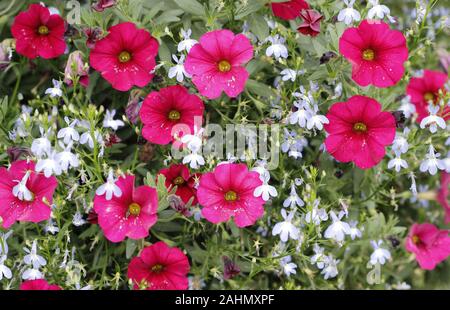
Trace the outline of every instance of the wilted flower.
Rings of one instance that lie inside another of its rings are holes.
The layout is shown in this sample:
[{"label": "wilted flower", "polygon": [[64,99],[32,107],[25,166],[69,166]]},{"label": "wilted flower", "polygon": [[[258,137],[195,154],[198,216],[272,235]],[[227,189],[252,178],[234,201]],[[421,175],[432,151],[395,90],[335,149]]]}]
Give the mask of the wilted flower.
[{"label": "wilted flower", "polygon": [[67,63],[65,68],[64,81],[68,86],[72,86],[74,81],[74,80],[78,79],[80,84],[86,88],[89,84],[89,77],[88,73],[89,69],[88,65],[83,60],[83,56],[82,52],[77,50],[73,52],[69,55]]}]

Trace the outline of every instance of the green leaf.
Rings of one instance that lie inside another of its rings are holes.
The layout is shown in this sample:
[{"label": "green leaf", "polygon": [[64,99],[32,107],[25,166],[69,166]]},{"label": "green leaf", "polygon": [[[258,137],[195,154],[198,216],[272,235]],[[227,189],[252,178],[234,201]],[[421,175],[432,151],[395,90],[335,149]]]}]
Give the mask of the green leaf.
[{"label": "green leaf", "polygon": [[186,12],[187,12],[195,16],[206,16],[205,11],[205,9],[202,4],[195,0],[173,0],[178,6]]},{"label": "green leaf", "polygon": [[253,14],[249,19],[249,28],[252,33],[256,35],[259,40],[262,41],[267,37],[269,36],[270,30],[266,21],[263,16],[262,16],[258,14]]},{"label": "green leaf", "polygon": [[247,82],[246,86],[248,90],[252,93],[262,96],[267,97],[274,97],[275,95],[274,90],[273,92],[272,88],[265,84],[251,79],[250,78]]},{"label": "green leaf", "polygon": [[129,259],[132,257],[134,253],[137,248],[137,245],[135,240],[128,238],[126,241],[126,258]]}]

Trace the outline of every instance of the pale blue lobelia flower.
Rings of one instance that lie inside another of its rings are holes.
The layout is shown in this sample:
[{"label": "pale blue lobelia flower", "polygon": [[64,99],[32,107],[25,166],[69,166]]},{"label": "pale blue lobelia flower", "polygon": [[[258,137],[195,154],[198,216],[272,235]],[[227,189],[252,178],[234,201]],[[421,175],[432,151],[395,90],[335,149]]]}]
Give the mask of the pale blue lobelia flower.
[{"label": "pale blue lobelia flower", "polygon": [[295,212],[291,211],[288,215],[285,209],[282,209],[281,212],[282,217],[285,220],[274,225],[272,232],[273,235],[280,235],[280,238],[282,242],[286,242],[290,239],[294,240],[298,240],[299,238],[300,232],[299,230],[292,222]]},{"label": "pale blue lobelia flower", "polygon": [[374,240],[370,241],[372,248],[373,246],[374,251],[371,255],[370,260],[370,265],[374,265],[378,263],[382,265],[384,265],[386,261],[387,260],[391,259],[391,255],[389,251],[388,250],[381,247],[383,240],[373,241]]},{"label": "pale blue lobelia flower", "polygon": [[106,183],[103,184],[96,189],[96,195],[100,195],[98,196],[105,195],[105,200],[110,200],[114,197],[121,197],[122,195],[122,190],[114,183],[117,181],[114,177],[113,171],[114,170],[110,169],[108,175]]}]

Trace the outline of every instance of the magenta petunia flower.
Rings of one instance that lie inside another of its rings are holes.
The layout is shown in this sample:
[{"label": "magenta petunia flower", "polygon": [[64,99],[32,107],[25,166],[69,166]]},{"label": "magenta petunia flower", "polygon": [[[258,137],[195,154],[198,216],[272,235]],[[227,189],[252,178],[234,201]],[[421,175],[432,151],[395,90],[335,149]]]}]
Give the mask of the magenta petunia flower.
[{"label": "magenta petunia flower", "polygon": [[320,23],[323,18],[323,16],[318,12],[314,10],[311,10],[307,9],[309,10],[304,10],[300,12],[300,16],[303,20],[303,23],[299,25],[298,29],[297,30],[301,33],[305,35],[309,35],[313,37],[317,36],[320,32]]},{"label": "magenta petunia flower", "polygon": [[185,254],[178,248],[170,248],[166,243],[159,241],[154,244],[144,248],[138,257],[134,257],[130,262],[128,268],[128,278],[132,280],[135,290],[144,287],[149,290],[187,290],[189,282],[187,276],[190,269],[189,261]]},{"label": "magenta petunia flower", "polygon": [[186,166],[182,164],[174,164],[168,168],[162,169],[158,172],[166,177],[165,184],[166,188],[170,190],[176,186],[177,189],[175,194],[181,198],[184,203],[188,203],[189,200],[193,197],[192,205],[197,204],[196,190],[195,185],[195,179],[200,178],[200,174],[191,174]]},{"label": "magenta petunia flower", "polygon": [[55,58],[63,54],[66,48],[66,44],[64,40],[65,26],[64,20],[57,14],[51,14],[48,8],[39,4],[31,4],[26,11],[19,13],[15,18],[10,30],[16,41],[16,52],[28,58],[33,59],[39,56],[46,59]]},{"label": "magenta petunia flower", "polygon": [[[448,79],[448,75],[440,71],[424,70],[423,77],[417,78],[411,78],[406,90],[411,99],[411,102],[415,105],[418,116],[417,121],[420,123],[423,119],[429,115],[428,107],[430,102],[434,104],[438,103],[440,89],[445,93],[445,89],[444,86]],[[437,114],[446,120],[450,119],[450,107],[446,106],[441,111]]]},{"label": "magenta petunia flower", "polygon": [[96,42],[90,54],[90,66],[101,73],[102,77],[112,84],[112,87],[120,91],[127,91],[135,85],[139,87],[144,87],[151,81],[154,75],[151,71],[155,68],[156,63],[155,58],[158,52],[158,42],[149,32],[143,29],[138,29],[134,23],[128,22],[125,22],[109,27],[109,34],[104,38]]},{"label": "magenta petunia flower", "polygon": [[444,171],[443,171],[441,175],[440,186],[438,193],[437,200],[441,205],[443,208],[445,212],[445,222],[446,224],[450,223],[450,206],[448,197],[449,195],[450,178],[450,174]]},{"label": "magenta petunia flower", "polygon": [[58,285],[54,285],[50,284],[44,279],[35,279],[37,280],[32,280],[24,281],[20,286],[20,290],[60,290],[62,289]]},{"label": "magenta petunia flower", "polygon": [[180,137],[184,134],[192,134],[194,131],[194,125],[201,126],[203,115],[204,105],[201,99],[197,96],[189,93],[185,87],[178,85],[161,88],[160,90],[151,92],[145,99],[139,113],[141,120],[144,125],[142,132],[145,139],[153,143],[164,145],[169,143],[175,140],[175,135]]},{"label": "magenta petunia flower", "polygon": [[235,35],[229,30],[216,30],[207,33],[202,36],[197,44],[193,46],[190,50],[185,63],[185,70],[192,76],[192,80],[200,93],[210,99],[214,99],[219,97],[223,91],[230,97],[236,97],[243,91],[249,74],[244,66],[253,56],[253,47],[247,37],[242,34]]},{"label": "magenta petunia flower", "polygon": [[217,166],[214,171],[202,175],[197,192],[197,196],[199,203],[203,207],[201,211],[202,215],[209,221],[215,224],[228,221],[230,217],[234,217],[234,221],[238,227],[243,227],[252,225],[264,215],[264,200],[260,197],[254,197],[254,190],[262,184],[258,173],[250,171],[245,164],[224,163]]},{"label": "magenta petunia flower", "polygon": [[53,200],[53,194],[58,184],[56,178],[52,176],[47,179],[43,174],[35,172],[35,163],[31,161],[21,160],[12,163],[8,171],[5,167],[0,167],[0,216],[3,220],[2,226],[7,229],[17,221],[26,222],[41,222],[50,218],[51,210],[50,206]]},{"label": "magenta petunia flower", "polygon": [[419,224],[415,223],[411,228],[408,236],[406,240],[406,250],[415,254],[417,261],[422,269],[429,270],[433,270],[436,266],[438,264],[446,259],[450,254],[450,239],[448,230],[440,230],[435,226],[429,223]]},{"label": "magenta petunia flower", "polygon": [[400,31],[390,29],[388,24],[378,21],[371,21],[365,20],[357,27],[347,28],[342,35],[339,41],[339,52],[352,63],[352,78],[359,86],[367,86],[371,84],[377,87],[383,88],[395,85],[402,77],[404,73],[404,63],[408,58],[408,50],[405,37]]},{"label": "magenta petunia flower", "polygon": [[395,119],[391,113],[381,111],[381,105],[375,100],[371,98],[363,96],[353,96],[346,102],[339,102],[332,105],[326,116],[330,123],[323,126],[329,134],[325,141],[326,150],[337,160],[341,162],[354,162],[356,166],[362,169],[368,169],[378,164],[385,155],[385,146],[390,145],[394,140],[396,129],[396,124]]},{"label": "magenta petunia flower", "polygon": [[289,1],[279,2],[272,2],[271,5],[272,10],[274,15],[282,19],[287,20],[292,20],[300,16],[300,13],[302,10],[309,9],[309,4],[304,0],[287,0]]},{"label": "magenta petunia flower", "polygon": [[108,201],[105,195],[96,195],[94,199],[94,209],[98,216],[98,224],[102,229],[107,239],[113,242],[118,242],[122,241],[127,237],[134,239],[141,239],[149,236],[149,229],[156,223],[157,219],[158,198],[156,190],[154,188],[147,186],[134,187],[135,177],[132,175],[126,175],[118,179],[115,183],[122,191],[122,195],[119,197],[114,196]]}]

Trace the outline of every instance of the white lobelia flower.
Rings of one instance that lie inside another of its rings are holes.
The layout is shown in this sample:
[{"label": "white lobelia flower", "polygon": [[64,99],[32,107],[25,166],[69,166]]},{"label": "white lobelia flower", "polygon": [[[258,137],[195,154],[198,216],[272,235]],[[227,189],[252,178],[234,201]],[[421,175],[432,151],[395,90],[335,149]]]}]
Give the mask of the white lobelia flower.
[{"label": "white lobelia flower", "polygon": [[297,266],[296,264],[292,262],[292,260],[291,256],[284,256],[280,261],[280,265],[283,269],[283,271],[285,274],[285,275],[289,277],[292,274],[296,274],[296,270]]},{"label": "white lobelia flower", "polygon": [[7,240],[11,235],[14,232],[11,230],[5,233],[0,232],[0,255],[7,255],[9,250],[8,247]]},{"label": "white lobelia flower", "polygon": [[436,133],[438,127],[443,128],[441,129],[446,129],[446,121],[441,117],[437,115],[440,109],[440,105],[429,104],[428,108],[430,115],[422,119],[421,123],[420,124],[420,128],[423,129],[428,126],[431,133]]},{"label": "white lobelia flower", "polygon": [[317,128],[318,130],[322,130],[323,128],[323,124],[329,124],[329,120],[323,115],[320,115],[316,113],[320,110],[318,110],[318,106],[317,107],[316,103],[311,111],[310,117],[307,120],[307,129],[312,130],[310,129]]},{"label": "white lobelia flower", "polygon": [[26,269],[22,275],[22,279],[25,280],[32,280],[41,279],[43,278],[43,274],[37,269],[33,268],[28,268],[30,269]]},{"label": "white lobelia flower", "polygon": [[63,172],[67,172],[71,167],[75,168],[79,166],[80,162],[78,158],[78,154],[71,153],[72,143],[69,143],[65,148],[60,142],[60,146],[64,148],[64,150],[60,152],[59,152],[55,155],[55,159]]},{"label": "white lobelia flower", "polygon": [[172,55],[172,59],[175,61],[176,65],[170,68],[168,73],[168,77],[172,79],[172,78],[176,77],[176,79],[179,83],[183,82],[184,78],[184,77],[191,78],[191,74],[187,73],[184,67],[185,55],[181,55],[179,59],[176,55]]},{"label": "white lobelia flower", "polygon": [[294,105],[297,109],[297,111],[294,111],[289,117],[289,123],[292,124],[298,124],[300,127],[305,128],[307,124],[308,119],[312,116],[311,115],[310,109],[307,103],[299,101],[294,101]]},{"label": "white lobelia flower", "polygon": [[188,52],[189,52],[192,47],[199,42],[195,40],[190,38],[191,34],[192,36],[192,31],[193,30],[189,29],[186,31],[183,29],[181,29],[181,35],[183,39],[183,40],[179,42],[177,48],[178,52],[181,52],[185,50]]},{"label": "white lobelia flower", "polygon": [[126,124],[121,120],[114,120],[114,117],[116,113],[116,110],[114,109],[112,110],[106,110],[106,113],[103,122],[103,127],[106,128],[110,128],[114,130],[115,131],[119,128],[124,126]]},{"label": "white lobelia flower", "polygon": [[388,169],[392,169],[394,168],[396,172],[398,172],[403,168],[408,168],[408,165],[406,161],[400,157],[401,155],[398,151],[394,151],[396,157],[392,159],[388,162]]},{"label": "white lobelia flower", "polygon": [[318,207],[320,202],[319,198],[314,201],[313,209],[312,210],[307,212],[305,216],[305,222],[309,224],[312,223],[317,226],[322,222],[320,221],[324,221],[328,220],[328,216],[326,210],[321,208],[320,210]]},{"label": "white lobelia flower", "polygon": [[333,222],[326,230],[324,236],[328,239],[333,239],[337,241],[338,242],[342,242],[344,239],[346,234],[350,234],[350,227],[348,223],[341,221],[341,220],[344,215],[343,211],[338,214],[340,215],[336,215],[334,211],[330,211],[329,213],[331,218]]},{"label": "white lobelia flower", "polygon": [[429,147],[429,153],[427,154],[425,159],[421,162],[420,167],[420,171],[423,172],[428,171],[431,175],[435,175],[436,174],[438,169],[440,170],[444,170],[445,168],[443,161],[439,159],[440,155],[439,153],[435,153],[435,149],[431,144]]},{"label": "white lobelia flower", "polygon": [[44,231],[47,233],[54,235],[59,232],[59,227],[55,225],[54,220],[50,218],[48,221],[47,225],[44,227]]},{"label": "white lobelia flower", "polygon": [[266,41],[270,42],[271,44],[266,50],[266,56],[270,57],[274,56],[275,60],[280,60],[280,58],[288,58],[288,52],[287,48],[284,43],[286,42],[285,38],[281,37],[281,36],[277,34],[274,36],[270,36],[266,38]]},{"label": "white lobelia flower", "polygon": [[[79,143],[83,145],[86,144],[90,147],[88,148],[94,149],[94,140],[92,136],[90,131],[86,131],[81,135]],[[94,133],[95,139],[99,145],[103,143],[103,138],[99,131],[97,130],[96,129]]]},{"label": "white lobelia flower", "polygon": [[378,263],[382,265],[384,265],[386,261],[390,259],[391,258],[391,254],[390,253],[387,249],[381,248],[381,244],[384,242],[382,240],[378,240],[377,242],[372,240],[370,242],[374,250],[370,257],[370,265],[374,265]]},{"label": "white lobelia flower", "polygon": [[337,260],[331,255],[329,255],[324,257],[324,262],[325,266],[324,267],[322,270],[321,274],[323,274],[325,280],[336,277],[338,273],[338,271],[337,266],[340,261],[341,260]]},{"label": "white lobelia flower", "polygon": [[355,238],[360,238],[362,237],[362,233],[360,229],[357,226],[358,222],[356,221],[351,221],[349,222],[350,228],[350,232],[349,234],[352,240],[355,240]]},{"label": "white lobelia flower", "polygon": [[263,183],[263,184],[255,188],[253,195],[256,197],[261,197],[264,201],[268,201],[271,197],[277,197],[278,194],[276,188],[268,184],[268,183],[270,179],[270,175],[271,174],[267,173],[266,174],[260,175],[260,178]]},{"label": "white lobelia flower", "polygon": [[282,81],[286,81],[291,80],[293,82],[295,81],[298,72],[294,70],[287,68],[280,72]]},{"label": "white lobelia flower", "polygon": [[100,196],[105,194],[105,199],[107,200],[111,200],[113,196],[116,197],[121,197],[122,195],[122,190],[114,183],[117,181],[114,177],[112,168],[111,170],[110,168],[108,175],[106,183],[105,183],[97,188],[95,193]]},{"label": "white lobelia flower", "polygon": [[2,255],[0,258],[0,282],[4,277],[7,279],[11,279],[12,277],[12,273],[9,267],[8,267],[4,264],[7,258],[7,256],[6,255]]},{"label": "white lobelia flower", "polygon": [[62,169],[57,159],[56,158],[56,154],[57,154],[55,150],[52,150],[51,152],[47,154],[47,158],[42,158],[37,161],[36,166],[36,172],[39,172],[44,171],[44,174],[46,178],[50,177],[52,174],[57,175],[61,175],[62,171]]},{"label": "white lobelia flower", "polygon": [[409,128],[405,128],[402,135],[397,132],[395,138],[393,142],[392,149],[397,153],[405,153],[407,152],[409,148],[409,144],[407,140],[410,130]]},{"label": "white lobelia flower", "polygon": [[41,137],[33,140],[31,146],[31,151],[35,156],[40,157],[47,153],[51,150],[51,143],[47,136],[50,134],[50,127],[46,134],[45,135],[44,130],[41,126],[40,129]]},{"label": "white lobelia flower", "polygon": [[401,100],[401,104],[399,108],[399,110],[403,112],[404,116],[407,118],[409,118],[416,112],[415,105],[411,103],[411,99],[409,95],[408,95]]},{"label": "white lobelia flower", "polygon": [[267,168],[267,161],[265,160],[258,160],[257,162],[256,160],[254,167],[250,170],[257,172],[260,176],[261,179],[261,176],[268,176],[270,179],[270,174]]},{"label": "white lobelia flower", "polygon": [[343,86],[341,82],[340,82],[335,86],[334,90],[334,94],[333,99],[336,99],[342,96]]},{"label": "white lobelia flower", "polygon": [[83,225],[86,224],[86,220],[83,219],[82,215],[78,210],[74,215],[72,221],[72,223],[73,225],[78,227]]},{"label": "white lobelia flower", "polygon": [[300,207],[304,206],[304,202],[298,195],[296,191],[296,187],[295,184],[292,184],[291,187],[290,195],[285,199],[283,203],[283,207],[292,207],[290,208]]},{"label": "white lobelia flower", "polygon": [[56,97],[60,97],[62,96],[61,83],[62,82],[54,79],[52,79],[53,87],[46,89],[45,94],[47,94],[51,97],[53,98]]},{"label": "white lobelia flower", "polygon": [[24,251],[29,254],[24,256],[23,260],[25,264],[33,266],[34,269],[37,269],[41,267],[41,266],[45,266],[47,262],[46,261],[43,257],[37,254],[37,242],[38,241],[34,240],[31,249],[25,248],[24,247]]},{"label": "white lobelia flower", "polygon": [[27,171],[21,180],[15,180],[13,181],[19,183],[13,187],[12,192],[15,197],[22,201],[31,201],[35,198],[34,197],[33,193],[27,188],[26,184],[31,174],[31,171]]},{"label": "white lobelia flower", "polygon": [[280,235],[280,238],[282,242],[287,242],[289,239],[298,240],[300,231],[299,230],[292,222],[295,212],[291,211],[288,216],[285,209],[281,209],[281,214],[284,220],[283,222],[280,222],[274,225],[272,232],[273,235]]},{"label": "white lobelia flower", "polygon": [[368,12],[368,18],[371,19],[377,18],[382,19],[386,16],[388,17],[390,14],[390,10],[387,6],[379,4],[379,0],[369,0],[369,2],[372,7]]},{"label": "white lobelia flower", "polygon": [[76,131],[74,127],[75,127],[78,121],[76,119],[71,122],[70,121],[67,115],[64,119],[68,126],[59,130],[57,134],[57,138],[59,139],[63,139],[64,144],[68,144],[73,141],[79,141],[80,136],[78,132]]},{"label": "white lobelia flower", "polygon": [[186,145],[187,148],[193,152],[196,153],[200,151],[202,146],[204,128],[200,128],[199,130],[195,124],[194,126],[194,133],[192,134],[186,134],[181,137],[181,142]]},{"label": "white lobelia flower", "polygon": [[325,265],[324,260],[325,260],[324,249],[325,248],[320,247],[317,243],[315,244],[314,245],[313,250],[315,254],[311,257],[311,264],[316,265],[318,269],[323,269]]},{"label": "white lobelia flower", "polygon": [[196,152],[192,152],[184,157],[182,162],[185,164],[189,163],[189,166],[193,169],[197,169],[205,164],[205,161],[202,155],[201,155]]},{"label": "white lobelia flower", "polygon": [[347,7],[346,8],[341,10],[338,15],[338,21],[343,22],[347,25],[351,25],[354,21],[358,22],[361,18],[361,17],[360,13],[355,9],[353,7],[355,0],[343,0]]}]

